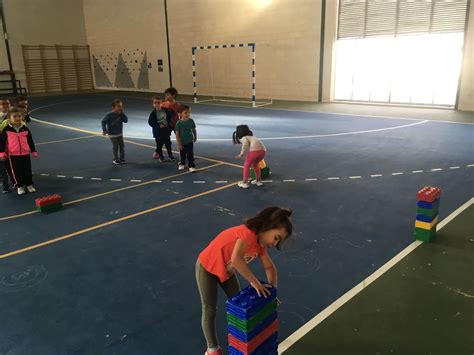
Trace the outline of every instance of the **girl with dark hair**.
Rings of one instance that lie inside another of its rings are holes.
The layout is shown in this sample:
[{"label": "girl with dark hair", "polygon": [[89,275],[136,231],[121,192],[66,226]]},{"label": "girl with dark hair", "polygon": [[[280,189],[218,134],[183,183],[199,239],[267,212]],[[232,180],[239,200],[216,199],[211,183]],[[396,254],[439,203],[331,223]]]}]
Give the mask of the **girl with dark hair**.
[{"label": "girl with dark hair", "polygon": [[236,156],[236,159],[242,159],[246,151],[249,150],[244,163],[243,180],[237,184],[238,186],[245,189],[249,188],[250,174],[250,167],[252,166],[254,170],[256,178],[252,183],[257,186],[262,186],[261,175],[259,164],[260,161],[263,160],[266,154],[266,148],[262,142],[258,138],[254,137],[252,132],[247,125],[238,125],[233,134],[233,140],[234,144],[242,144],[242,148],[240,154]]},{"label": "girl with dark hair", "polygon": [[[227,229],[218,234],[200,254],[196,263],[196,278],[202,305],[202,313],[201,324],[207,343],[207,350],[205,354],[222,355],[222,350],[219,346],[216,332],[217,286],[221,287],[229,298],[241,291],[237,275],[238,272],[254,288],[261,297],[266,297],[270,294],[269,287],[277,287],[277,272],[276,267],[267,253],[267,248],[274,247],[279,250],[282,243],[292,235],[293,231],[292,223],[290,218],[292,210],[278,207],[268,207],[241,225]],[[257,257],[259,257],[265,271],[269,285],[263,285],[247,265]]]}]

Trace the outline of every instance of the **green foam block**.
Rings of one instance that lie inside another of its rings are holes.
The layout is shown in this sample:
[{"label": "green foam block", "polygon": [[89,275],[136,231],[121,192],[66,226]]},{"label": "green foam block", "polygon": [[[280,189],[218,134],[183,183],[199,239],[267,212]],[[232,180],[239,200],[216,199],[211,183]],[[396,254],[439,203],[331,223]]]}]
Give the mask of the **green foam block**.
[{"label": "green foam block", "polygon": [[231,314],[227,313],[227,319],[228,323],[245,332],[249,332],[253,329],[267,317],[275,311],[277,307],[277,299],[268,304],[258,313],[248,320],[243,320]]},{"label": "green foam block", "polygon": [[425,242],[430,242],[431,238],[435,235],[436,231],[436,224],[431,230],[427,230],[420,228],[415,228],[414,234],[414,238],[417,240],[419,240]]},{"label": "green foam block", "polygon": [[[268,166],[259,170],[261,170],[261,178],[266,178],[270,176],[270,170]],[[250,177],[253,179],[257,178],[256,177],[255,173],[252,167],[250,170]]]},{"label": "green foam block", "polygon": [[62,207],[62,203],[55,203],[57,204],[53,204],[41,207],[40,206],[36,206],[36,210],[44,213],[49,212],[57,211],[61,209]]},{"label": "green foam block", "polygon": [[417,210],[416,214],[421,214],[426,216],[431,217],[435,216],[438,212],[438,208],[430,209],[426,209],[418,207]]}]

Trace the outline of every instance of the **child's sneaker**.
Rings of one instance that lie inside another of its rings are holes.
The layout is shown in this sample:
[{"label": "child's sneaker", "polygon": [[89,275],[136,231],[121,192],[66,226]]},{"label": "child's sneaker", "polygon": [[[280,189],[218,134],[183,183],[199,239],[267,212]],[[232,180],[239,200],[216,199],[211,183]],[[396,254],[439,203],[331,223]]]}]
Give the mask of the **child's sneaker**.
[{"label": "child's sneaker", "polygon": [[126,163],[125,159],[120,159],[120,164],[125,165],[123,164],[127,164]]},{"label": "child's sneaker", "polygon": [[190,167],[189,170],[190,174],[191,173],[196,171],[196,168],[194,167]]},{"label": "child's sneaker", "polygon": [[114,165],[120,165],[121,163],[119,159],[115,159],[112,161]]},{"label": "child's sneaker", "polygon": [[160,156],[159,161],[161,163],[165,162],[165,160],[162,156],[161,158]]},{"label": "child's sneaker", "polygon": [[263,183],[261,181],[253,180],[252,179],[251,184],[258,186],[258,187],[263,186]]},{"label": "child's sneaker", "polygon": [[248,189],[249,188],[249,184],[243,181],[241,181],[236,185],[239,187],[244,189]]},{"label": "child's sneaker", "polygon": [[159,158],[159,154],[156,152],[154,152],[152,158],[154,159],[158,159]]},{"label": "child's sneaker", "polygon": [[36,190],[34,186],[33,185],[29,185],[28,187],[27,185],[27,189],[29,193],[33,193],[37,191]]},{"label": "child's sneaker", "polygon": [[211,352],[207,351],[206,350],[205,355],[223,355],[223,352],[221,347],[218,347],[217,350]]},{"label": "child's sneaker", "polygon": [[10,187],[8,186],[3,186],[2,194],[3,193],[10,193],[11,191]]},{"label": "child's sneaker", "polygon": [[170,157],[169,155],[169,160],[172,161],[176,160],[175,159],[175,158],[172,154]]},{"label": "child's sneaker", "polygon": [[185,166],[181,164],[178,164],[178,170],[184,170],[185,168]]},{"label": "child's sneaker", "polygon": [[25,188],[23,187],[18,187],[17,189],[17,193],[18,195],[22,195],[26,193]]}]

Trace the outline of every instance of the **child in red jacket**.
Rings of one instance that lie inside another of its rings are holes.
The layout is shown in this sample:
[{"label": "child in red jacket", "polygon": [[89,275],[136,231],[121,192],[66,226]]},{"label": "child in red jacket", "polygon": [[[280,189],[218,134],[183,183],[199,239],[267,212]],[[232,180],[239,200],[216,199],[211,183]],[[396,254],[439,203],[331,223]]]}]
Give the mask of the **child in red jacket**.
[{"label": "child in red jacket", "polygon": [[26,190],[31,193],[37,191],[33,185],[30,154],[36,159],[38,156],[31,133],[27,126],[22,122],[23,118],[23,113],[17,109],[13,108],[8,114],[9,124],[3,130],[0,136],[0,160],[7,160],[7,166],[13,181],[17,190],[18,195],[26,194]]}]

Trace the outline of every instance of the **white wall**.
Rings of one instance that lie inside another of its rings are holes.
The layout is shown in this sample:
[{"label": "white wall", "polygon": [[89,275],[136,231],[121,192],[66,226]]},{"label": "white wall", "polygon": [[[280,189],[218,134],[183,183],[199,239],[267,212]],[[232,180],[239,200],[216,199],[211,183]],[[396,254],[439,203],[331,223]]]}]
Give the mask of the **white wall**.
[{"label": "white wall", "polygon": [[[97,60],[93,68],[97,87],[124,88],[128,90],[163,91],[169,86],[169,78],[164,9],[164,0],[84,0],[84,9],[87,34],[92,56]],[[163,59],[163,72],[158,72],[157,59]],[[124,61],[123,67],[117,71],[118,59],[120,55]],[[98,68],[99,64],[103,69]],[[147,67],[151,64],[151,68]]]},{"label": "white wall", "polygon": [[469,17],[469,22],[466,40],[465,41],[464,57],[461,78],[459,97],[458,110],[474,111],[474,4],[471,4],[471,7]]},{"label": "white wall", "polygon": [[5,20],[10,41],[9,41],[14,70],[18,79],[22,81],[22,85],[26,87],[26,79],[21,45],[87,45],[87,38],[85,28],[82,0],[3,0]]}]

